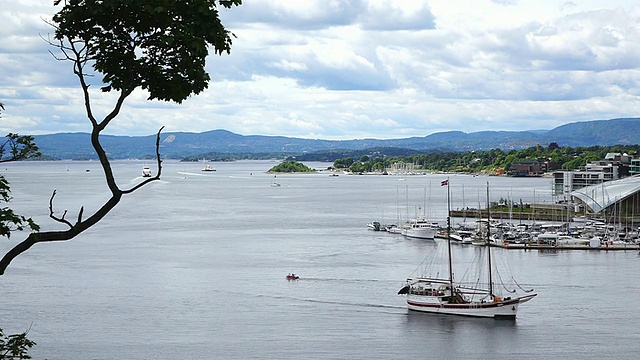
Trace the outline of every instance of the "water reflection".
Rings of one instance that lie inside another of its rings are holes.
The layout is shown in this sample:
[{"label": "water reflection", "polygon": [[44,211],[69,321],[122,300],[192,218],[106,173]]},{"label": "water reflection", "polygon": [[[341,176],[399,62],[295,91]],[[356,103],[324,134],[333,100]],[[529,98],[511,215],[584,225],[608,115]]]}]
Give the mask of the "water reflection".
[{"label": "water reflection", "polygon": [[413,341],[422,342],[425,350],[433,358],[477,358],[478,354],[483,354],[482,358],[507,358],[517,354],[522,351],[513,346],[518,340],[518,325],[517,320],[507,320],[503,319],[497,320],[490,318],[477,318],[408,312],[406,316],[406,333]]}]

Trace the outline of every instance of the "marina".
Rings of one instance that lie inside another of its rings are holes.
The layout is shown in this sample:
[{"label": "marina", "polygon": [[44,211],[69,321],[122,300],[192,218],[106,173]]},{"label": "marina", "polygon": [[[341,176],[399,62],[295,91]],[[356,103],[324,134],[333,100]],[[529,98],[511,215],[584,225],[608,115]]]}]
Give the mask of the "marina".
[{"label": "marina", "polygon": [[[467,207],[463,210],[447,210],[445,222],[428,221],[423,215],[420,219],[421,227],[430,228],[432,232],[430,236],[419,236],[424,239],[449,239],[458,244],[470,244],[484,246],[487,241],[490,246],[513,250],[640,250],[640,230],[637,219],[633,216],[614,216],[611,221],[606,221],[602,214],[578,215],[570,211],[567,204],[554,203],[532,204],[516,204],[515,210],[513,204],[505,205],[506,201],[502,197],[499,203],[487,203],[486,208],[471,208]],[[379,221],[373,221],[378,225],[375,231],[385,231],[410,237],[406,229],[416,228],[417,218],[406,220],[402,225],[394,224],[381,225]],[[449,188],[450,181],[446,180],[441,183]],[[427,211],[420,204],[417,211]],[[525,206],[527,211],[521,211]],[[506,207],[510,211],[503,211]]]},{"label": "marina", "polygon": [[[576,240],[576,241],[564,243],[557,243],[551,244],[542,242],[538,242],[538,238],[531,241],[524,242],[490,241],[490,246],[510,250],[577,250],[600,251],[616,251],[620,250],[627,251],[640,251],[640,243],[633,241],[626,242],[622,241],[615,242],[601,242],[600,240],[595,244],[589,241],[591,239],[581,239],[568,237],[569,240]],[[436,232],[434,238],[442,240],[446,240],[447,236],[444,230],[440,227],[440,231]],[[387,231],[384,229],[395,229],[395,225],[386,225],[380,227],[380,231]],[[462,237],[457,237],[454,242],[462,243]],[[464,242],[464,244],[473,245],[472,241]],[[450,236],[455,237],[457,232],[453,232]],[[391,233],[396,233],[398,232],[388,231]],[[482,245],[481,241],[479,244]]]}]

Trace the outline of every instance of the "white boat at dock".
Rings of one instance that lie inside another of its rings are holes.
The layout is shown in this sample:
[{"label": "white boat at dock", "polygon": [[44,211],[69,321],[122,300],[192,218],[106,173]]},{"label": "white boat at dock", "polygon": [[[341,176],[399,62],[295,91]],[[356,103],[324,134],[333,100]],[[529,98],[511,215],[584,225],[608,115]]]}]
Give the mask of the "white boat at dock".
[{"label": "white boat at dock", "polygon": [[369,223],[368,222],[367,226],[370,230],[379,231],[384,230],[381,225],[380,222],[376,221],[373,221]]},{"label": "white boat at dock", "polygon": [[422,217],[417,217],[419,218],[411,219],[404,223],[401,228],[401,234],[406,237],[415,238],[426,239],[433,240],[439,228],[438,225],[428,221]]}]

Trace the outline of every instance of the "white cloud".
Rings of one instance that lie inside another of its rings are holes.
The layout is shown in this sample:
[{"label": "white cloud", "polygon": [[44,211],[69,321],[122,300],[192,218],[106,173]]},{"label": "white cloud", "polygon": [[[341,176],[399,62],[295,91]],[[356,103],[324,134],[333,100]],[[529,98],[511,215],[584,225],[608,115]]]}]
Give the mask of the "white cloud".
[{"label": "white cloud", "polygon": [[[640,42],[640,7],[630,0],[564,2],[501,0],[462,1],[388,0],[329,1],[253,0],[233,9],[220,11],[224,22],[236,36],[231,55],[210,56],[207,67],[213,80],[205,92],[179,105],[146,100],[146,93],[137,91],[127,100],[120,116],[109,126],[108,134],[150,135],[165,125],[167,131],[202,131],[224,129],[243,134],[278,135],[333,139],[419,137],[438,131],[457,130],[463,131],[548,129],[574,121],[638,116],[640,89]],[[30,0],[5,4],[0,12],[0,35],[4,40],[0,45],[0,99],[5,105],[0,130],[35,134],[72,131],[88,131],[89,127],[78,85],[68,63],[54,60],[41,36],[51,31],[41,18],[50,18],[57,9],[40,1]],[[93,99],[96,114],[103,116],[112,108],[113,96],[97,93]],[[96,88],[100,86],[98,77],[91,80]]]}]

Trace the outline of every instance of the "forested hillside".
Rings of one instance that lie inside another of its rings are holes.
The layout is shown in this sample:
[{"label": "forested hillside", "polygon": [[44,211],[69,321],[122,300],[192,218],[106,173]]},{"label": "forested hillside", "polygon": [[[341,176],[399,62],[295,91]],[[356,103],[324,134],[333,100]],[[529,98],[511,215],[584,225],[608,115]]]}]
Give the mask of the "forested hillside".
[{"label": "forested hillside", "polygon": [[514,163],[522,161],[548,161],[554,164],[554,168],[568,170],[580,170],[589,162],[604,159],[608,153],[616,153],[632,155],[640,154],[640,145],[619,145],[608,147],[603,146],[581,147],[558,147],[554,145],[545,147],[537,146],[521,150],[515,150],[505,151],[498,149],[486,151],[479,151],[419,154],[396,157],[361,156],[357,159],[348,157],[334,160],[334,168],[348,168],[354,172],[361,172],[382,171],[389,168],[395,163],[401,163],[412,164],[415,169],[422,171],[452,172],[463,173],[496,173],[499,169],[507,172]]}]

